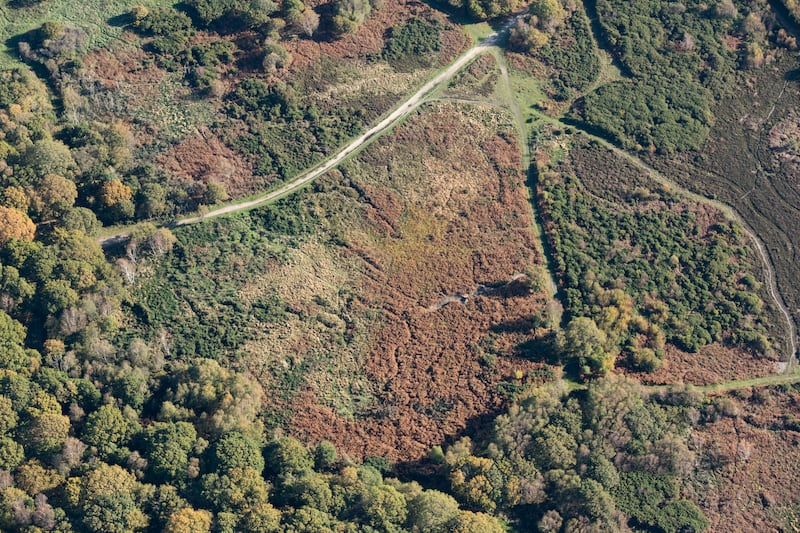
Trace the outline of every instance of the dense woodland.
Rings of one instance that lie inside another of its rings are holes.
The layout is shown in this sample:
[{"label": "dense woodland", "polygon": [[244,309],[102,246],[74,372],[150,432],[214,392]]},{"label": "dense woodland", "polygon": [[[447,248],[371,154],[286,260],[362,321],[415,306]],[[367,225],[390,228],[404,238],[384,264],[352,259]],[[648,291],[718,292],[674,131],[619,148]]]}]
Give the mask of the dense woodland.
[{"label": "dense woodland", "polygon": [[535,389],[520,396],[507,413],[496,418],[491,435],[486,442],[474,443],[466,437],[435,457],[443,464],[454,494],[473,507],[489,512],[501,510],[524,519],[524,530],[547,532],[621,530],[631,516],[631,526],[654,531],[702,531],[709,525],[696,505],[679,497],[681,479],[692,474],[696,463],[695,452],[688,447],[685,437],[690,426],[719,417],[719,405],[703,404],[702,396],[687,390],[647,397],[637,384],[621,378],[608,378],[593,383],[587,389],[570,393],[562,386],[556,385]]},{"label": "dense woodland", "polygon": [[[85,30],[45,20],[39,27],[14,39],[22,66],[0,72],[0,529],[7,531],[164,531],[411,532],[593,531],[634,527],[650,531],[701,531],[709,525],[696,505],[681,497],[680,479],[715,464],[697,456],[688,439],[692,428],[730,414],[725,404],[689,391],[649,394],[625,378],[603,377],[621,352],[636,369],[656,369],[666,341],[691,351],[718,340],[761,353],[771,350],[759,297],[739,228],[724,222],[699,230],[695,217],[667,192],[635,191],[629,212],[613,212],[585,192],[575,175],[556,161],[542,167],[539,194],[555,226],[572,228],[591,219],[604,230],[597,239],[577,231],[549,231],[570,322],[553,340],[551,351],[588,384],[569,390],[563,382],[520,392],[485,437],[435,448],[418,481],[400,481],[390,462],[378,456],[354,461],[328,442],[300,443],[262,415],[271,394],[233,361],[216,356],[247,338],[241,323],[249,317],[269,322],[285,310],[269,297],[210,320],[214,329],[190,323],[165,329],[179,315],[174,294],[134,283],[141,272],[180,261],[193,244],[214,242],[213,232],[203,225],[177,236],[157,223],[229,199],[222,184],[189,182],[173,177],[133,144],[130,126],[104,117],[125,112],[126,102],[106,98],[111,90],[86,75],[82,61],[91,41]],[[173,6],[135,7],[119,15],[150,62],[181,76],[197,101],[215,101],[222,113],[210,127],[253,164],[254,173],[271,185],[315,164],[391,106],[391,99],[371,107],[358,100],[326,105],[310,97],[349,73],[331,62],[286,81],[281,75],[289,62],[286,41],[298,39],[333,41],[354,33],[383,6],[380,0],[338,0],[313,7],[298,0],[190,0]],[[765,42],[795,46],[779,33],[764,2],[638,2],[598,0],[595,14],[570,1],[538,0],[511,31],[510,46],[521,53],[536,53],[552,71],[549,92],[559,102],[577,98],[599,75],[589,19],[595,16],[627,79],[602,86],[574,103],[572,115],[626,147],[670,152],[699,147],[709,129],[710,103],[740,67],[757,67],[769,60]],[[442,50],[443,18],[413,18],[386,31],[384,51],[363,61],[384,61],[398,72],[434,66],[429,59]],[[312,223],[287,201],[230,223],[254,258],[250,270],[281,252],[269,239],[305,232]],[[501,17],[521,6],[515,1],[452,0],[445,9],[479,20]],[[96,241],[104,226],[142,221],[122,248],[106,253]],[[204,286],[188,271],[181,274],[204,297],[225,304],[226,294],[203,295]],[[642,256],[610,253],[622,234]],[[10,10],[42,10],[45,2],[7,1]],[[660,202],[675,210],[636,210],[640,202]],[[731,35],[742,43],[733,51],[722,40]],[[132,323],[150,334],[141,339]]]}]

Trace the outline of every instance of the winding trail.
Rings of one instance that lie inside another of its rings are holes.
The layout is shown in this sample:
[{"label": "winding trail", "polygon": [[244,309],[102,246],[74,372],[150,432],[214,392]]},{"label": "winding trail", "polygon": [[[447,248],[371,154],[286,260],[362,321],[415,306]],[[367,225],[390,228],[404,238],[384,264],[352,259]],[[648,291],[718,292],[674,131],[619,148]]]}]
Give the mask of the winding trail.
[{"label": "winding trail", "polygon": [[[313,167],[277,189],[263,194],[253,199],[234,203],[198,215],[176,220],[163,225],[170,228],[193,224],[219,216],[243,211],[267,204],[304,187],[337,166],[346,159],[356,153],[393,127],[425,102],[426,98],[446,83],[459,71],[471,61],[500,43],[511,26],[522,14],[511,18],[497,31],[483,39],[456,59],[447,67],[424,85],[370,129],[344,146],[335,154],[317,166]],[[131,226],[102,236],[97,241],[104,247],[124,242],[131,233]]]},{"label": "winding trail", "polygon": [[[600,143],[605,147],[612,150],[616,154],[623,157],[646,173],[652,179],[662,185],[678,192],[685,197],[697,202],[711,205],[718,209],[728,218],[740,224],[744,232],[754,245],[763,265],[768,293],[786,322],[787,331],[788,351],[786,355],[786,363],[785,373],[792,373],[794,366],[797,362],[797,342],[794,322],[779,293],[771,260],[762,242],[739,214],[730,206],[721,202],[697,194],[681,186],[650,166],[634,155],[621,149],[601,138],[584,131],[579,130],[585,135]],[[564,126],[568,125],[557,121]]]},{"label": "winding trail", "polygon": [[[798,362],[797,339],[795,324],[778,290],[774,268],[766,248],[756,234],[734,208],[719,201],[708,198],[686,189],[646,163],[638,157],[620,148],[603,138],[589,132],[572,123],[567,123],[558,118],[551,117],[536,110],[535,114],[540,120],[561,126],[573,128],[625,159],[648,175],[653,180],[695,202],[712,205],[720,211],[729,219],[739,223],[745,234],[753,243],[764,268],[767,291],[785,321],[788,345],[787,353],[785,355],[785,366],[780,374],[795,377],[795,366]],[[510,89],[510,81],[507,66],[503,58],[496,55],[504,84]],[[509,90],[507,95],[510,99],[509,104],[517,121],[521,122],[521,114],[513,92]],[[526,159],[530,157],[526,142],[524,153]],[[525,131],[523,122],[521,131]]]},{"label": "winding trail", "polygon": [[572,123],[566,123],[560,120],[543,114],[539,114],[540,118],[544,121],[564,127],[571,127],[627,160],[632,164],[647,174],[651,179],[693,201],[711,205],[721,211],[727,218],[740,224],[746,236],[752,241],[761,260],[765,273],[765,281],[768,293],[786,322],[788,347],[786,358],[785,374],[792,374],[797,363],[797,341],[795,324],[779,293],[771,260],[762,242],[744,220],[731,206],[695,193],[683,187],[653,168],[636,156],[619,148],[610,142],[579,127]]},{"label": "winding trail", "polygon": [[[262,194],[255,198],[234,203],[198,215],[176,220],[163,225],[171,228],[194,224],[216,217],[243,211],[267,204],[304,187],[325,174],[387,132],[419,107],[473,59],[486,52],[492,52],[497,59],[508,100],[506,104],[510,109],[521,135],[521,141],[527,137],[523,115],[511,89],[507,65],[496,49],[510,28],[523,13],[510,18],[499,30],[483,39],[465,52],[367,131],[344,146],[335,154],[275,190]],[[619,148],[614,144],[571,123],[536,112],[540,120],[576,129],[642,170],[655,181],[678,192],[693,201],[713,205],[730,219],[739,223],[748,237],[754,244],[764,268],[768,293],[786,322],[789,348],[784,371],[780,374],[744,381],[733,381],[708,387],[717,390],[728,390],[741,387],[784,383],[794,383],[800,381],[800,375],[795,367],[797,363],[797,340],[794,322],[779,293],[771,260],[763,244],[738,213],[730,206],[692,192],[668,178],[636,156]],[[104,247],[125,242],[135,225],[122,228],[108,228],[116,231],[98,238],[98,242]],[[479,294],[484,287],[480,287],[471,293],[447,296],[428,310],[434,310],[452,303],[464,303],[468,299]],[[530,163],[529,143],[521,142],[524,162]],[[493,103],[483,100],[468,100],[463,103]],[[459,100],[445,97],[441,100]]]}]

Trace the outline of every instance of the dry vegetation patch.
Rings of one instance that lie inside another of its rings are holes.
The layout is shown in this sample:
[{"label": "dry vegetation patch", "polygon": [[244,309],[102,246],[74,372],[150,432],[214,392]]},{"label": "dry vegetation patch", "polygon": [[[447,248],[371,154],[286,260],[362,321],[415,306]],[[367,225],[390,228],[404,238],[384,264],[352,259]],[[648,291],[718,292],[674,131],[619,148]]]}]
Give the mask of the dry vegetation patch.
[{"label": "dry vegetation patch", "polygon": [[800,118],[795,110],[788,117],[777,124],[769,131],[769,145],[775,152],[778,158],[782,161],[788,163],[796,170],[800,165]]},{"label": "dry vegetation patch", "polygon": [[228,194],[234,197],[241,197],[261,191],[265,186],[263,178],[253,175],[249,166],[241,155],[230,148],[217,137],[204,128],[204,130],[188,137],[183,141],[171,147],[161,156],[159,163],[166,171],[177,177],[205,184],[212,182],[223,184]]},{"label": "dry vegetation patch", "polygon": [[[406,461],[421,459],[431,447],[472,429],[475,421],[493,415],[521,385],[550,379],[554,371],[530,359],[526,343],[545,333],[543,326],[536,331],[533,318],[546,312],[547,294],[532,291],[524,284],[526,268],[541,263],[517,141],[508,117],[489,107],[443,104],[426,108],[306,191],[271,206],[240,215],[180,229],[178,250],[139,291],[148,327],[173,329],[178,357],[202,344],[208,357],[231,358],[258,378],[270,398],[264,406],[267,424],[282,427],[311,443],[327,438],[353,457],[376,455]],[[189,314],[179,325],[174,322],[180,309]]]},{"label": "dry vegetation patch", "polygon": [[340,39],[327,41],[315,41],[304,39],[298,39],[287,43],[286,48],[293,56],[292,70],[300,70],[313,64],[322,57],[336,59],[348,59],[373,55],[380,55],[384,45],[384,40],[387,30],[414,18],[437,19],[446,25],[441,35],[442,49],[439,55],[439,64],[446,64],[469,46],[469,39],[458,27],[445,22],[444,15],[425,4],[416,2],[408,3],[403,0],[385,0],[380,8],[360,26],[356,33],[342,36]]},{"label": "dry vegetation patch", "polygon": [[684,486],[685,495],[699,504],[710,523],[710,531],[792,531],[800,527],[800,515],[796,488],[800,480],[800,472],[797,467],[800,462],[800,426],[797,421],[800,414],[800,395],[797,388],[747,389],[718,397],[715,403],[722,407],[718,421],[697,427],[694,436],[699,458],[711,468]]},{"label": "dry vegetation patch", "polygon": [[[545,295],[531,294],[521,284],[510,282],[514,275],[541,261],[531,229],[531,213],[519,163],[519,148],[509,128],[497,114],[473,110],[472,117],[460,115],[455,107],[438,106],[411,119],[388,138],[370,147],[359,159],[343,167],[348,187],[337,187],[322,202],[333,215],[345,203],[344,213],[360,212],[359,217],[344,216],[348,223],[339,229],[348,245],[340,250],[346,258],[355,259],[354,289],[363,304],[377,314],[368,334],[360,336],[362,372],[371,380],[373,400],[351,418],[326,403],[312,384],[296,397],[290,427],[311,441],[327,438],[353,455],[380,455],[403,460],[420,459],[432,445],[464,431],[470,420],[500,408],[504,396],[498,385],[535,373],[541,366],[521,357],[517,347],[534,336],[528,320],[544,308]],[[469,296],[433,311],[430,306],[455,293]],[[500,286],[484,295],[470,295],[481,284]]]},{"label": "dry vegetation patch", "polygon": [[695,353],[687,352],[670,345],[666,346],[663,366],[654,373],[632,373],[631,375],[643,383],[656,385],[669,384],[683,384],[704,385],[724,383],[728,381],[767,376],[777,371],[776,363],[766,358],[758,358],[740,349],[727,347],[715,342]]}]

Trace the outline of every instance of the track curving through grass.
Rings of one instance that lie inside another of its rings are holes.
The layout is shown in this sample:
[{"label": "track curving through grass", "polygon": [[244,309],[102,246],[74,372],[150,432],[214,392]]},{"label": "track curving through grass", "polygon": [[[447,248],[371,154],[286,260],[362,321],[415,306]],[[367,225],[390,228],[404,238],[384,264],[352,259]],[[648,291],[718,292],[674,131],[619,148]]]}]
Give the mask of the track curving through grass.
[{"label": "track curving through grass", "polygon": [[[360,151],[399,123],[426,101],[428,97],[442,87],[457,73],[475,58],[501,43],[511,26],[522,14],[511,18],[499,29],[474,45],[436,75],[407,99],[399,104],[379,122],[364,133],[341,148],[333,155],[275,190],[261,194],[254,198],[233,203],[193,216],[183,218],[164,224],[164,227],[173,228],[197,223],[216,217],[248,210],[271,203],[308,185]],[[103,247],[111,246],[125,242],[135,225],[122,228],[109,228],[97,239]]]}]

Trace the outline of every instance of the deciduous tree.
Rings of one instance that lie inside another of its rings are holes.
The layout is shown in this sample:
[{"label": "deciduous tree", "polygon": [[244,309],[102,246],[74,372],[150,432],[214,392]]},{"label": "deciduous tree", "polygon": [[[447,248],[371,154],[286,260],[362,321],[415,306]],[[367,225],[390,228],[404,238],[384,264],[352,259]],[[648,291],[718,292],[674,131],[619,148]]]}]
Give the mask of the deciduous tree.
[{"label": "deciduous tree", "polygon": [[133,426],[116,406],[108,404],[102,406],[88,416],[82,438],[88,444],[96,448],[101,457],[105,457],[114,452],[118,446],[124,445],[132,435]]},{"label": "deciduous tree", "polygon": [[24,347],[26,334],[26,330],[23,325],[12,318],[5,311],[0,310],[0,368],[16,371],[23,371],[30,368],[30,358]]},{"label": "deciduous tree", "polygon": [[148,470],[154,479],[163,482],[172,482],[180,484],[186,481],[188,474],[189,458],[197,438],[197,434],[193,425],[187,422],[158,422],[146,428],[143,437],[145,444],[145,455],[149,463]]},{"label": "deciduous tree", "polygon": [[267,472],[274,475],[278,475],[297,474],[311,469],[313,465],[313,461],[309,452],[300,442],[293,438],[289,437],[283,437],[270,443],[265,450]]},{"label": "deciduous tree", "polygon": [[223,435],[212,447],[211,462],[210,468],[214,471],[223,472],[232,468],[251,468],[257,472],[262,473],[265,465],[260,444],[254,439],[245,435],[238,431],[233,431]]},{"label": "deciduous tree", "polygon": [[409,523],[421,533],[436,533],[443,530],[444,526],[456,518],[459,512],[458,505],[453,497],[444,493],[434,490],[429,490],[421,493],[411,500],[409,507]]},{"label": "deciduous tree", "polygon": [[190,507],[186,507],[175,512],[170,517],[165,528],[165,532],[170,533],[209,533],[212,523],[212,517],[211,513],[205,510],[197,510]]},{"label": "deciduous tree", "polygon": [[596,323],[589,317],[578,317],[571,320],[565,329],[563,346],[565,354],[577,363],[581,371],[586,374],[603,375],[612,368],[614,356],[606,350],[607,335],[597,327]]},{"label": "deciduous tree", "polygon": [[32,420],[27,426],[24,432],[26,443],[34,454],[44,456],[56,453],[60,450],[69,434],[70,426],[70,422],[68,418],[60,414],[48,413],[43,413]]},{"label": "deciduous tree", "polygon": [[36,227],[27,215],[17,209],[0,206],[0,246],[12,240],[17,240],[32,241],[35,233]]},{"label": "deciduous tree", "polygon": [[306,37],[311,38],[318,29],[320,22],[320,17],[313,9],[307,8],[301,13],[300,13],[295,22],[297,27]]},{"label": "deciduous tree", "polygon": [[47,174],[40,179],[36,189],[39,202],[38,209],[42,217],[46,219],[54,218],[58,217],[67,212],[74,204],[78,195],[77,188],[74,182],[62,176],[55,174]]}]

